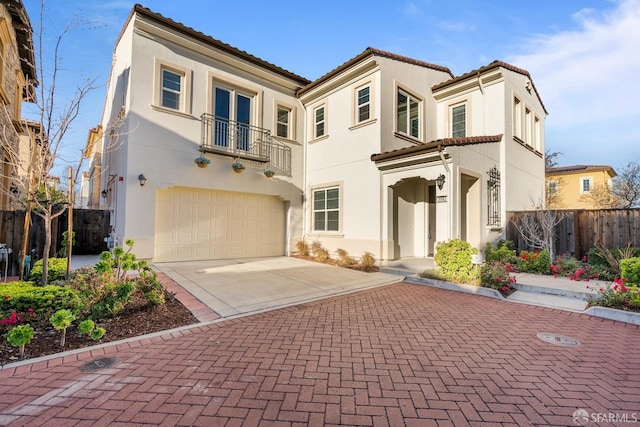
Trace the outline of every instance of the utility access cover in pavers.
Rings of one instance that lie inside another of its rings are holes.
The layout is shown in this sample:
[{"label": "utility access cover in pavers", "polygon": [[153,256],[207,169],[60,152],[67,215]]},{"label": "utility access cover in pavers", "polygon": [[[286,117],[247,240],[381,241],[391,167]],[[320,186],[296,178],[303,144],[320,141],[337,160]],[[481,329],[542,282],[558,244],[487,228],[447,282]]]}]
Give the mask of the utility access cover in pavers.
[{"label": "utility access cover in pavers", "polygon": [[540,340],[556,345],[563,346],[579,346],[580,342],[573,338],[564,335],[552,333],[538,333],[537,336]]},{"label": "utility access cover in pavers", "polygon": [[102,369],[107,368],[113,365],[116,361],[116,357],[106,357],[102,358],[95,359],[82,365],[80,368],[81,371],[84,372],[96,371]]}]

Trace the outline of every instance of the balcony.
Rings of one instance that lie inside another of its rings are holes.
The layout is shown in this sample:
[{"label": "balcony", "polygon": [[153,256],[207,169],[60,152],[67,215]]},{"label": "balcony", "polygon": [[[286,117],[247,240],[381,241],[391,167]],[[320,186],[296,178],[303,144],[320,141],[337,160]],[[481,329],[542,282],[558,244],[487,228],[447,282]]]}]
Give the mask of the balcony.
[{"label": "balcony", "polygon": [[268,165],[278,173],[288,176],[291,176],[291,147],[273,140],[269,130],[204,113],[201,117],[202,131],[201,151],[231,157],[248,161],[251,163]]}]

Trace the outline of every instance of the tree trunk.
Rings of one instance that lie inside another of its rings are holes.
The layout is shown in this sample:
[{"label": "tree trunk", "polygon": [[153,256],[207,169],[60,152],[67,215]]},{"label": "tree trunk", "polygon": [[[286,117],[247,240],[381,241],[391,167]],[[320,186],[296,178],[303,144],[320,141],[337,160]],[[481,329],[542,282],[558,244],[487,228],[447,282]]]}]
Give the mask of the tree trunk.
[{"label": "tree trunk", "polygon": [[19,274],[20,280],[28,279],[24,275],[25,263],[26,255],[27,257],[29,236],[31,221],[31,213],[32,207],[31,202],[28,202],[26,211],[25,216],[23,231],[23,237],[21,253],[20,262],[20,269]]},{"label": "tree trunk", "polygon": [[52,237],[51,236],[51,206],[47,206],[47,215],[43,216],[44,222],[45,240],[42,259],[43,263],[42,284],[43,286],[47,284],[48,272],[48,263],[49,253],[51,246]]}]

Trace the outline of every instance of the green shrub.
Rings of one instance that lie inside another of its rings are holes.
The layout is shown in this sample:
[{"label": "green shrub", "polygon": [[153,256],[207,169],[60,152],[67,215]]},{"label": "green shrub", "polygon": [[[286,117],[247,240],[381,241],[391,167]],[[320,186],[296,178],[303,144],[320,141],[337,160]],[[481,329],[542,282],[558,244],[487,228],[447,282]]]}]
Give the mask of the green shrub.
[{"label": "green shrub", "polygon": [[433,269],[429,269],[425,270],[419,274],[420,277],[425,278],[433,279],[437,280],[446,281],[447,279],[440,269],[434,268]]},{"label": "green shrub", "polygon": [[95,322],[91,319],[87,319],[79,323],[77,327],[78,332],[79,332],[84,335],[88,335],[94,330],[95,326]]},{"label": "green shrub", "polygon": [[136,289],[135,283],[131,281],[126,281],[119,284],[112,283],[107,287],[107,291],[102,299],[96,302],[91,311],[91,317],[99,319],[101,318],[110,317],[122,310],[131,299]]},{"label": "green shrub", "polygon": [[52,314],[49,320],[52,326],[57,330],[61,330],[61,335],[60,346],[64,348],[66,336],[66,330],[77,317],[69,310],[65,309],[61,309]]},{"label": "green shrub", "polygon": [[[48,271],[47,282],[50,283],[54,281],[64,280],[66,278],[67,264],[67,258],[48,258]],[[43,260],[41,259],[34,263],[30,271],[29,280],[38,283],[42,283],[43,265]]]},{"label": "green shrub", "polygon": [[29,343],[35,334],[35,330],[28,324],[13,327],[5,336],[5,337],[10,345],[15,347],[19,347],[20,355],[23,358],[24,354],[25,345]]},{"label": "green shrub", "polygon": [[620,262],[621,277],[626,280],[626,282],[629,286],[640,285],[640,257],[633,257],[635,258],[621,259]]},{"label": "green shrub", "polygon": [[490,262],[499,261],[503,263],[508,263],[515,264],[517,258],[516,253],[513,242],[505,240],[501,240],[494,246],[488,242],[485,248],[484,256],[486,262]]},{"label": "green shrub", "polygon": [[521,271],[536,274],[551,274],[551,268],[550,270],[551,262],[549,252],[547,249],[540,251],[521,251],[517,258],[517,266]]},{"label": "green shrub", "polygon": [[143,271],[137,281],[138,288],[142,293],[146,300],[152,305],[161,305],[166,303],[165,295],[165,287],[158,281],[156,273],[151,269]]},{"label": "green shrub", "polygon": [[104,328],[100,327],[99,328],[95,328],[90,334],[90,338],[95,341],[99,340],[100,339],[105,335],[106,331]]},{"label": "green shrub", "polygon": [[467,283],[476,281],[478,274],[471,261],[471,256],[477,254],[478,250],[465,241],[459,239],[455,239],[447,242],[439,242],[436,246],[436,253],[434,259],[439,268],[448,280],[456,282],[465,282]]},{"label": "green shrub", "polygon": [[65,286],[63,287],[54,285],[38,286],[31,282],[12,282],[0,285],[0,313],[9,313],[13,311],[20,312],[29,312],[30,309],[40,315],[47,317],[52,313],[60,309],[68,309],[72,311],[76,311],[82,309],[83,304],[77,292],[72,288]]},{"label": "green shrub", "polygon": [[625,279],[616,279],[613,284],[606,287],[598,289],[598,296],[594,298],[589,298],[588,306],[600,306],[628,311],[640,312],[640,293],[637,285],[627,287]]}]

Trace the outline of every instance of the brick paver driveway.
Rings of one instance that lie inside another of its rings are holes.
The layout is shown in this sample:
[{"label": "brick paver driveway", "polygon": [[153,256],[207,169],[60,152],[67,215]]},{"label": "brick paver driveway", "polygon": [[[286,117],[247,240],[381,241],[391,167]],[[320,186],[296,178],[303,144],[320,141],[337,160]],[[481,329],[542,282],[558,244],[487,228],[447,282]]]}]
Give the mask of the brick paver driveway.
[{"label": "brick paver driveway", "polygon": [[[574,425],[573,413],[583,409],[586,425],[611,425],[640,417],[640,328],[578,314],[523,305],[411,284],[397,284],[195,328],[106,349],[103,355],[117,358],[114,366],[84,373],[79,368],[99,351],[0,372],[0,425],[179,425],[192,426],[271,425],[372,425],[376,426],[447,425],[457,426],[472,425]],[[540,332],[558,333],[580,340],[580,347],[564,347],[546,343],[535,337]]]}]

